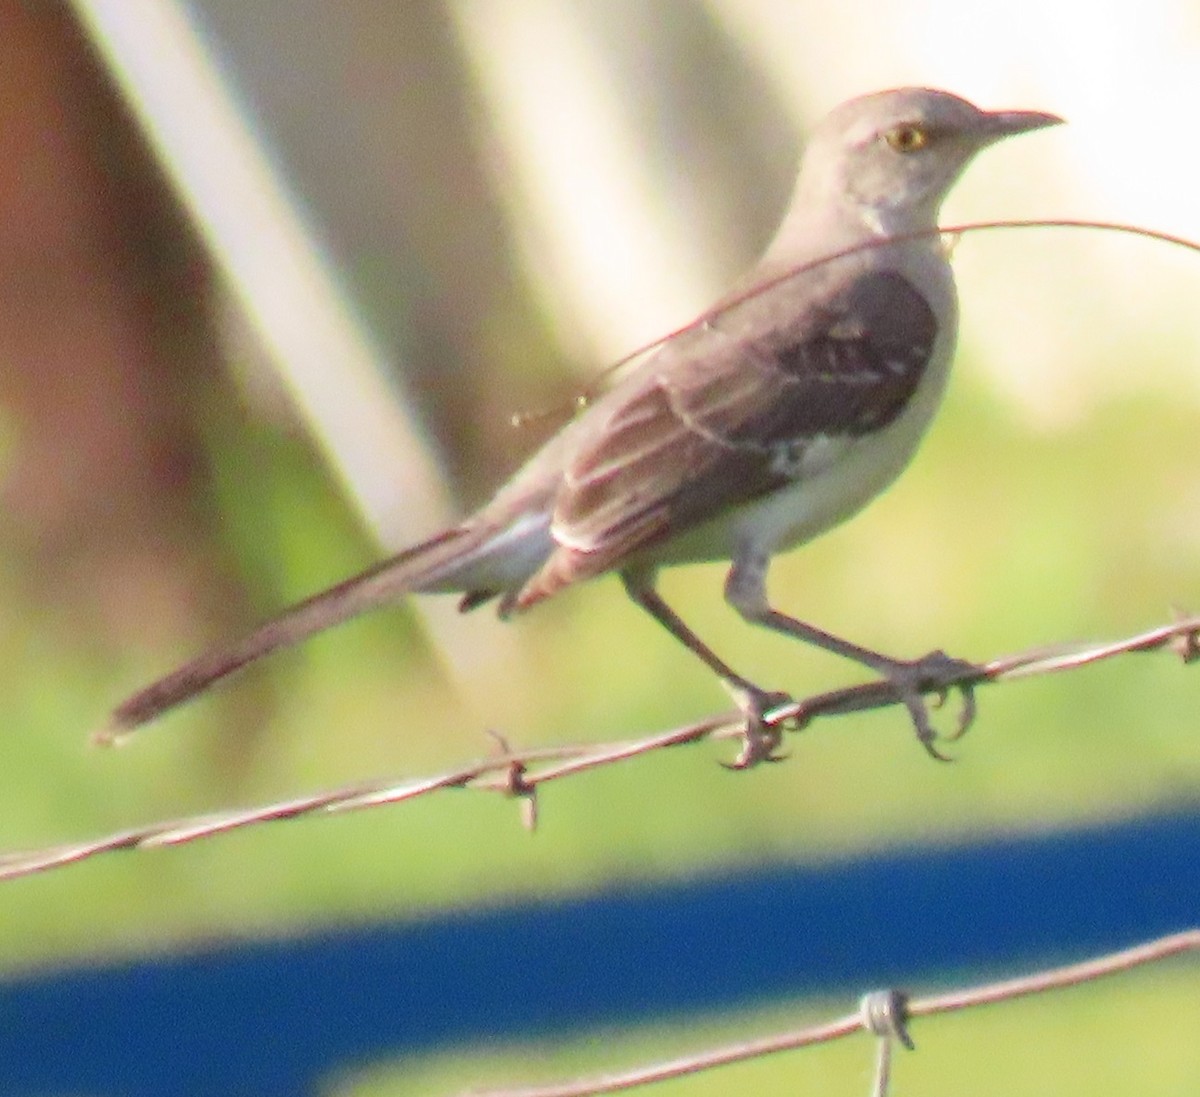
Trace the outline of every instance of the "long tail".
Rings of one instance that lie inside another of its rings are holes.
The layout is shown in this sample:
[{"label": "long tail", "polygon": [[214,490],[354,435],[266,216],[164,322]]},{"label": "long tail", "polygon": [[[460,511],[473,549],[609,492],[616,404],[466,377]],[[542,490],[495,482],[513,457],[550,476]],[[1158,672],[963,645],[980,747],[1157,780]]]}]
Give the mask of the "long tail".
[{"label": "long tail", "polygon": [[465,527],[446,531],[292,607],[261,626],[237,644],[203,653],[129,697],[115,708],[107,725],[93,736],[94,741],[107,745],[189,700],[249,664],[281,648],[291,646],[316,633],[438,581],[479,544],[479,532]]}]

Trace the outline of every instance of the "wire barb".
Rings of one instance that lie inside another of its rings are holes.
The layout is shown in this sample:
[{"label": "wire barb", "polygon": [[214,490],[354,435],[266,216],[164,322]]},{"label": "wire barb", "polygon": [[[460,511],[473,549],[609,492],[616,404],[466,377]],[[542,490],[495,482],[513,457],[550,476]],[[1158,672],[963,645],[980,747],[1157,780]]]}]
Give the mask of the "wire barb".
[{"label": "wire barb", "polygon": [[[1200,659],[1200,628],[1184,632],[1173,638],[1171,645],[1172,649],[1179,657],[1184,665],[1188,665]],[[1177,606],[1172,609],[1175,622],[1186,622],[1191,615]]]},{"label": "wire barb", "polygon": [[498,762],[504,763],[499,779],[490,785],[509,797],[518,800],[521,823],[525,830],[532,834],[536,831],[538,816],[537,787],[527,779],[529,767],[511,747],[507,738],[496,730],[488,729],[486,733],[496,745]]},{"label": "wire barb", "polygon": [[862,997],[859,1008],[862,1028],[885,1041],[897,1040],[908,1050],[915,1050],[915,1045],[907,1028],[909,993],[896,989],[889,989],[869,992]]},{"label": "wire barb", "polygon": [[[544,1085],[473,1092],[473,1097],[590,1097],[682,1077],[774,1054],[827,1043],[867,1030],[879,1036],[881,1048],[899,1041],[912,1050],[906,1027],[908,1018],[960,1011],[1071,987],[1189,952],[1200,952],[1200,928],[1195,928],[1060,968],[1042,970],[997,983],[968,987],[925,998],[910,999],[900,991],[886,991],[865,995],[855,1013],[795,1030],[710,1049],[683,1057],[597,1077]],[[883,1073],[884,1090],[879,1089],[881,1071],[877,1071],[873,1095],[884,1097],[890,1078]],[[890,1052],[884,1068],[890,1072]]]},{"label": "wire barb", "polygon": [[[339,813],[399,803],[452,788],[468,788],[521,796],[529,805],[541,784],[665,749],[703,742],[745,740],[746,716],[737,711],[639,738],[602,743],[569,745],[516,751],[503,746],[503,752],[425,779],[372,780],[262,806],[148,824],[89,841],[67,843],[36,850],[0,853],[0,881],[28,876],[120,850],[142,849],[207,839],[239,828],[318,814]],[[962,689],[1024,677],[1070,671],[1131,653],[1176,649],[1181,636],[1194,645],[1200,630],[1200,616],[1191,616],[1113,642],[1045,647],[995,659],[979,666],[962,663],[957,672],[936,683],[924,682],[920,691],[931,694],[943,687]],[[807,728],[816,718],[850,714],[904,703],[894,684],[882,679],[793,700],[767,712],[763,722],[770,727]],[[536,817],[536,804],[523,808],[524,818]]]},{"label": "wire barb", "polygon": [[908,1031],[907,1020],[908,994],[902,991],[893,989],[869,992],[861,998],[859,1011],[863,1028],[877,1037],[877,1048],[876,1069],[870,1097],[887,1097],[890,1087],[892,1054],[894,1043],[899,1042],[909,1050],[915,1050],[915,1045]]}]

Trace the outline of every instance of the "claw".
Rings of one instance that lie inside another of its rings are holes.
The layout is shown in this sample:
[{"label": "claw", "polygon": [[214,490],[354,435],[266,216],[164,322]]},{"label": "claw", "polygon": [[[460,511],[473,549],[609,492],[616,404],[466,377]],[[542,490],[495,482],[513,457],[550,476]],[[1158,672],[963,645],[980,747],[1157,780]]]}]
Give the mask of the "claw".
[{"label": "claw", "polygon": [[791,756],[787,753],[778,753],[777,748],[781,737],[751,732],[746,732],[742,748],[733,762],[718,762],[722,767],[733,772],[751,768],[761,763],[779,763]]},{"label": "claw", "polygon": [[973,723],[977,713],[977,705],[973,683],[963,683],[958,686],[962,699],[962,705],[955,730],[947,738],[951,741],[955,741],[961,738]]},{"label": "claw", "polygon": [[911,686],[896,682],[897,688],[902,690],[902,698],[912,720],[918,740],[925,751],[935,760],[949,763],[952,759],[938,750],[934,744],[939,737],[929,720],[928,713],[924,699],[920,693],[912,690]]},{"label": "claw", "polygon": [[787,693],[765,691],[745,683],[727,683],[746,720],[742,747],[733,763],[719,763],[725,768],[732,770],[748,769],[760,763],[775,763],[785,760],[789,755],[778,752],[782,741],[784,721],[766,723],[765,714],[793,700]]},{"label": "claw", "polygon": [[[898,692],[910,715],[919,741],[927,753],[936,760],[944,762],[952,761],[951,757],[941,752],[934,744],[940,737],[952,742],[961,738],[974,721],[977,711],[972,678],[981,671],[975,664],[950,657],[941,651],[935,651],[921,659],[910,662],[889,661],[879,669]],[[962,698],[962,705],[952,733],[941,737],[929,720],[929,708],[939,709],[944,705],[951,690],[957,690]],[[928,702],[924,695],[928,691],[935,695]]]}]

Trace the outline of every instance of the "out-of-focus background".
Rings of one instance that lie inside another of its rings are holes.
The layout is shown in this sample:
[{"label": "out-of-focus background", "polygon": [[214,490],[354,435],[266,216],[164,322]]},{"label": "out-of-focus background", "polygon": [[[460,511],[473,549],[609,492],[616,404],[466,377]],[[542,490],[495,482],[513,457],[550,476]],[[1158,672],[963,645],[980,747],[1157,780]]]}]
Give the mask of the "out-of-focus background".
[{"label": "out-of-focus background", "polygon": [[[569,593],[513,625],[427,599],[318,638],[107,754],[86,745],[111,703],[178,660],[422,536],[486,496],[606,362],[695,315],[769,238],[810,125],[844,97],[902,83],[945,87],[986,106],[1054,110],[1072,123],[987,151],[948,202],[944,221],[1011,216],[1107,216],[1200,238],[1195,110],[1200,98],[1200,19],[1191,3],[742,0],[442,0],[246,2],[242,0],[0,0],[0,849],[34,847],[172,816],[259,802],[375,775],[429,773],[489,750],[486,728],[526,745],[611,737],[670,726],[727,704],[709,676],[605,581]],[[645,761],[550,788],[532,839],[509,803],[450,794],[393,810],[275,826],[179,849],[114,856],[0,887],[0,1093],[406,1095],[602,1068],[822,1015],[877,983],[961,981],[1118,945],[1196,920],[1200,679],[1165,657],[1140,657],[1076,675],[989,690],[954,766],[931,764],[896,711],[823,725],[795,741],[789,763],[732,776],[706,751]],[[1200,257],[1132,239],[1043,230],[964,237],[955,252],[963,309],[961,357],[945,410],[914,466],[888,496],[844,529],[776,564],[777,603],[856,641],[904,655],[939,647],[977,659],[1051,640],[1123,634],[1200,605]],[[897,1066],[906,1092],[1193,1094],[1200,1058],[1179,1023],[1195,1002],[1195,966],[1158,970],[1046,1001],[921,1026],[921,1053]],[[721,603],[718,566],[672,573],[664,589],[714,646],[767,685],[803,692],[855,680],[854,668],[744,628]],[[869,1073],[865,1041],[687,1083],[685,1091],[860,1093]],[[513,412],[554,412],[514,430]]]}]

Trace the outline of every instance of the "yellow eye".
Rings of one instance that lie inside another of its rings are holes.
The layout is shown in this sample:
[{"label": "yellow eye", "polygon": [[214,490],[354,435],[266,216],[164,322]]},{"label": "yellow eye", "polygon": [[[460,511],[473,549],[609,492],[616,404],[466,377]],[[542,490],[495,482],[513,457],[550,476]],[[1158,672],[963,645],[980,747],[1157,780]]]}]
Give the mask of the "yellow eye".
[{"label": "yellow eye", "polygon": [[918,125],[912,124],[900,124],[885,132],[884,139],[893,150],[903,153],[907,153],[920,150],[928,144],[929,136],[928,131]]}]

